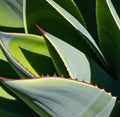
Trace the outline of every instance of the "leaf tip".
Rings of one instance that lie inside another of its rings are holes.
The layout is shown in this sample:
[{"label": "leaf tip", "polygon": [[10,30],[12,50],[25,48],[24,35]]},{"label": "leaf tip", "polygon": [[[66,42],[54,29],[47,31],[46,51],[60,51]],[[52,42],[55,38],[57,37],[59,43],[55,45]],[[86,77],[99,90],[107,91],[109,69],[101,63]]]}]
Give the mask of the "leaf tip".
[{"label": "leaf tip", "polygon": [[41,27],[36,24],[36,26],[44,36],[45,32],[46,33]]}]

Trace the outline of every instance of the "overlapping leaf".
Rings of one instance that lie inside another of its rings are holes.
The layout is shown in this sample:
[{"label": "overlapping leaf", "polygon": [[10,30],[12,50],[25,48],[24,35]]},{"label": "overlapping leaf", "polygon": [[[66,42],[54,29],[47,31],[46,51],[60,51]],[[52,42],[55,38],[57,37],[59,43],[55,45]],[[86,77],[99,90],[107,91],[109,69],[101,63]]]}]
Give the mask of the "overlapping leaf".
[{"label": "overlapping leaf", "polygon": [[[73,46],[79,50],[80,50],[86,54],[93,58],[98,62],[99,61],[95,54],[94,55],[93,51],[87,43],[86,45],[86,40],[83,39],[83,38],[77,30],[72,26],[70,22],[63,17],[57,10],[48,3],[48,1],[44,0],[35,0],[37,1],[30,0],[26,0],[26,4],[24,4],[24,13],[25,21],[24,19],[26,32],[34,34],[40,34],[36,28],[35,29],[35,24],[37,24],[43,28],[45,30],[51,34],[52,34],[55,36],[56,36],[62,40],[63,40]],[[73,1],[74,0],[67,0],[63,1],[53,0],[59,5],[67,12],[78,21],[80,26],[82,24],[86,27],[84,23],[83,19],[79,10],[77,6]],[[66,14],[62,14],[65,16],[66,18]],[[84,30],[86,29],[83,26]],[[34,6],[36,7],[33,7]]]},{"label": "overlapping leaf", "polygon": [[[48,46],[51,53],[51,57],[52,57],[54,62],[57,67],[57,69],[62,72],[65,77],[66,75],[64,71],[66,67],[67,69],[66,73],[67,72],[68,72],[71,78],[75,79],[77,78],[78,80],[88,82],[93,82],[91,83],[96,84],[102,88],[106,89],[107,91],[112,92],[113,95],[120,97],[120,87],[118,82],[113,79],[112,78],[107,72],[103,69],[93,60],[80,51],[63,41],[56,37],[44,31],[39,27],[38,27],[41,32],[42,32],[45,37],[50,43],[48,43]],[[58,61],[58,57],[61,58],[61,61]],[[61,66],[62,63],[62,68]]]},{"label": "overlapping leaf", "polygon": [[90,45],[90,47],[92,47],[94,52],[95,52],[100,59],[106,67],[107,62],[106,64],[106,62],[103,55],[98,46],[91,35],[90,34],[80,22],[68,12],[64,9],[58,4],[52,0],[46,0],[55,10],[56,8],[56,12],[57,10],[59,14],[60,13],[73,27],[80,33],[82,34],[80,35],[84,36],[82,37],[86,39],[86,43],[87,41]]},{"label": "overlapping leaf", "polygon": [[[32,65],[34,63],[36,63],[36,65],[39,65],[39,68],[35,68],[38,69],[40,69],[40,64],[41,64],[41,69],[44,68],[45,68],[43,71],[47,69],[46,74],[50,72],[48,71],[55,73],[54,68],[49,57],[49,53],[45,44],[45,42],[42,37],[33,35],[18,34],[2,33],[1,31],[0,35],[1,41],[1,47],[4,53],[14,69],[18,71],[22,75],[21,77],[25,76],[30,77],[36,76],[37,78],[39,75],[40,74],[45,74],[41,72],[38,74],[37,72]],[[44,66],[44,61],[46,66],[46,64],[48,64],[47,67],[51,67],[51,69],[50,70],[42,66]],[[26,55],[30,55],[28,56],[26,57],[22,51],[23,48],[25,53],[26,52],[27,53]],[[39,62],[40,61],[42,61],[38,59],[40,59],[45,60],[40,63]],[[34,57],[30,56],[31,55],[34,55]],[[31,54],[30,51],[32,52],[33,54]],[[37,53],[38,54],[35,54],[33,53]],[[30,63],[29,61],[30,59]]]}]

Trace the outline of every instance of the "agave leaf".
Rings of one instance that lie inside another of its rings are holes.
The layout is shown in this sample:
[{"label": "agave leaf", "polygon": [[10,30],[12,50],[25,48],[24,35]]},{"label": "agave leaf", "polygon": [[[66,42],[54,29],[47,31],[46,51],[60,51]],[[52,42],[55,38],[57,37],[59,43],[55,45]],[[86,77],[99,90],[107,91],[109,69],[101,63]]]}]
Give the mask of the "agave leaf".
[{"label": "agave leaf", "polygon": [[[97,19],[98,29],[100,40],[100,46],[105,57],[108,63],[109,67],[109,71],[113,76],[115,78],[120,79],[120,55],[119,57],[120,51],[120,45],[119,47],[120,43],[120,20],[116,10],[111,0],[97,0]],[[120,4],[118,4],[119,6],[120,8]],[[108,21],[109,18],[109,23]]]},{"label": "agave leaf", "polygon": [[24,104],[21,100],[17,100],[17,99],[10,95],[6,92],[4,90],[0,85],[0,116],[2,117],[6,117],[4,116],[9,117],[24,117],[28,116],[31,117],[35,116],[33,117],[38,117],[33,111]]},{"label": "agave leaf", "polygon": [[[51,20],[55,21],[54,23],[56,24],[52,25],[53,26],[58,25],[58,30],[60,26],[59,25],[55,23],[57,20],[56,21],[53,17],[52,19],[53,16],[58,19],[59,19],[59,18],[63,21],[58,13],[49,5],[48,4],[45,0],[42,0],[38,1],[40,0],[33,1],[31,0],[27,1],[29,0],[24,0],[23,8],[24,12],[23,11],[24,17],[24,24],[26,32],[32,32],[33,34],[33,30],[30,28],[32,28],[31,26],[35,27],[34,25],[36,21],[40,20],[42,20],[38,22],[41,22],[41,26],[43,23],[47,23],[47,27],[45,28],[49,27],[50,29],[51,25],[47,22],[46,21],[46,20],[51,22]],[[56,0],[58,4],[62,5],[63,9],[64,8],[80,21],[83,25],[84,24],[84,20],[82,18],[81,14],[79,10],[75,4],[74,1],[70,0],[62,1],[58,1]],[[48,14],[48,9],[49,11],[50,14]],[[31,6],[35,6],[36,7],[31,7]],[[57,22],[60,23],[60,22],[61,21]],[[48,19],[49,17],[49,21]],[[64,22],[61,23],[63,23],[64,24]],[[65,23],[65,25],[66,23],[65,21]]]},{"label": "agave leaf", "polygon": [[[77,78],[81,81],[83,80],[90,83],[91,74],[90,71],[90,66],[88,61],[85,55],[86,54],[84,54],[72,46],[56,37],[47,32],[43,31],[39,26],[37,26],[40,31],[41,31],[48,41],[50,41],[50,42],[57,52],[61,58],[63,62],[63,63],[58,63],[60,62],[55,61],[58,66],[58,67],[61,71],[63,69],[59,68],[59,65],[64,63],[67,70],[71,78],[75,79]],[[56,60],[56,56],[58,55],[52,56],[54,61],[55,60]],[[48,47],[50,46],[49,44]],[[51,53],[53,53],[52,51]]]},{"label": "agave leaf", "polygon": [[[113,95],[120,97],[120,88],[119,83],[112,78],[106,71],[93,60],[80,51],[70,45],[65,42],[64,42],[58,38],[44,31],[39,27],[37,26],[39,29],[43,34],[50,43],[48,43],[49,50],[51,51],[51,56],[53,59],[55,66],[56,64],[57,70],[60,70],[63,75],[66,76],[65,71],[69,73],[70,77],[74,78],[73,79],[77,78],[78,80],[87,82],[91,82],[96,85],[96,84],[100,87],[105,89],[110,92],[112,92]],[[61,59],[61,61],[57,61],[59,60],[60,57]],[[66,67],[67,69],[67,70],[65,69]],[[60,66],[63,65],[62,67]]]},{"label": "agave leaf", "polygon": [[92,47],[94,52],[95,52],[100,59],[106,67],[107,64],[103,55],[101,51],[96,43],[90,34],[85,28],[77,19],[64,9],[58,4],[52,0],[45,0],[54,8],[68,21],[77,31],[81,33],[81,34],[90,45],[90,47]]},{"label": "agave leaf", "polygon": [[[33,63],[37,63],[38,64],[39,59],[46,60],[41,64],[44,65],[48,64],[47,68],[48,67],[52,66],[50,67],[54,68],[49,57],[49,54],[47,48],[43,39],[43,37],[32,35],[21,34],[5,33],[1,32],[0,34],[1,40],[1,46],[3,51],[7,58],[10,62],[12,66],[13,66],[15,70],[18,70],[18,72],[22,72],[21,76],[19,77],[23,77],[25,74],[28,77],[34,77],[34,76],[38,77],[41,72],[40,71],[39,75],[33,67]],[[36,53],[38,54],[32,54],[28,52],[29,51]],[[45,69],[49,74],[49,69]],[[25,55],[24,56],[25,51],[27,56],[27,59]],[[35,68],[37,69],[41,68],[39,63],[39,68]],[[24,52],[23,54],[22,50],[23,48],[24,50]],[[34,55],[34,57],[30,56],[30,55]],[[28,61],[29,59],[30,61],[30,62]],[[27,52],[26,51],[25,50],[27,50]]]},{"label": "agave leaf", "polygon": [[[76,29],[57,11],[51,6],[49,4],[46,0],[38,0],[34,1],[32,0],[28,0],[24,2],[24,21],[26,32],[29,33],[40,35],[39,31],[36,29],[35,24],[37,24],[39,25],[45,30],[51,34],[53,34],[54,35],[80,50],[86,54],[93,58],[98,62],[98,59],[91,48],[86,43],[86,42]],[[84,21],[80,12],[77,6],[73,1],[74,0],[54,0],[60,5],[68,12],[73,16],[86,27],[84,23]],[[33,7],[34,6],[36,7]]]},{"label": "agave leaf", "polygon": [[11,27],[22,28],[23,26],[22,10],[22,8],[23,0],[0,0],[0,26]]},{"label": "agave leaf", "polygon": [[[116,99],[109,94],[107,93],[103,90],[98,89],[98,88],[91,85],[76,81],[62,78],[51,77],[53,78],[48,77],[48,78],[37,79],[25,80],[7,80],[3,78],[0,78],[2,80],[3,80],[5,85],[12,91],[17,95],[31,107],[36,113],[42,117],[49,117],[49,115],[53,117],[74,117],[72,116],[79,117],[87,117],[89,116],[94,117],[94,116],[103,117],[101,116],[107,117],[109,116],[114,106],[115,102]],[[41,111],[42,108],[45,111]],[[43,112],[46,111],[47,113]]]}]

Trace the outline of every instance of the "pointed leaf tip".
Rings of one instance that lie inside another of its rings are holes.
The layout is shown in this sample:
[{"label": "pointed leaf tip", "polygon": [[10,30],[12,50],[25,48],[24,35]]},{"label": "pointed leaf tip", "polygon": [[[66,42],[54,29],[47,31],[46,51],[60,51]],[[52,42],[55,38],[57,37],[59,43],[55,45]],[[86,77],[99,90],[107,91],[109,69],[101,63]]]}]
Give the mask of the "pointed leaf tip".
[{"label": "pointed leaf tip", "polygon": [[44,36],[45,32],[46,33],[41,27],[36,24],[36,26]]}]

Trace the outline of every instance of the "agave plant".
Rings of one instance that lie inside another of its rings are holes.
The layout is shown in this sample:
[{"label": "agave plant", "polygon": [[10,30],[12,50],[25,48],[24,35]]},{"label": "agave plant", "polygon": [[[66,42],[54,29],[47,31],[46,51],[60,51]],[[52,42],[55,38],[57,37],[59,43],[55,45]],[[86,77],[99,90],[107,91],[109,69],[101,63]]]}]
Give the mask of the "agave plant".
[{"label": "agave plant", "polygon": [[110,117],[117,117],[119,114],[120,105],[119,101],[120,97],[120,58],[119,53],[120,45],[119,41],[120,37],[120,21],[119,17],[120,3],[116,0],[83,0],[30,0],[0,0],[0,72],[0,116],[13,117],[39,117],[37,116],[46,117]]}]

